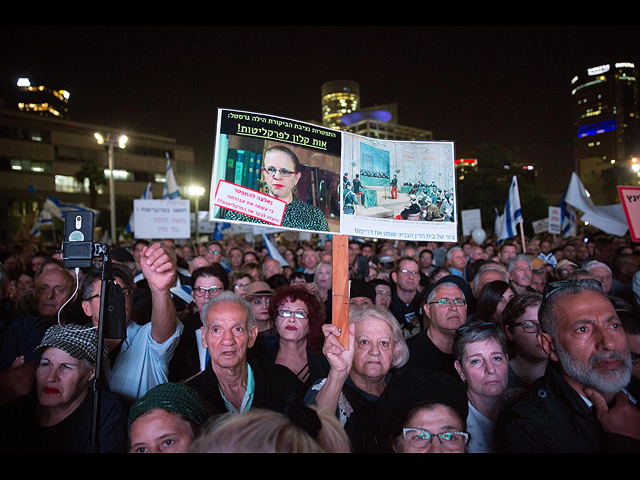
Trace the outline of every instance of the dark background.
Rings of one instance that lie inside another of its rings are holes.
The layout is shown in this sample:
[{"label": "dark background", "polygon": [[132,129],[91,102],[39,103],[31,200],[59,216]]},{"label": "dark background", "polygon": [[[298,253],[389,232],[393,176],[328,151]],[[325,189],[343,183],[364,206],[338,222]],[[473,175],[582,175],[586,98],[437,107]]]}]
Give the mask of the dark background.
[{"label": "dark background", "polygon": [[253,26],[80,26],[3,26],[0,31],[0,94],[9,102],[18,77],[30,77],[33,83],[70,91],[71,120],[177,138],[179,144],[194,146],[198,173],[209,177],[213,158],[217,107],[245,110],[304,121],[321,119],[321,85],[329,80],[348,79],[360,82],[362,107],[397,102],[400,124],[433,131],[434,139],[455,141],[457,159],[480,143],[495,143],[519,149],[519,160],[537,165],[540,171],[536,187],[542,192],[561,193],[568,184],[573,166],[573,146],[571,78],[585,74],[588,67],[623,61],[640,63],[638,26],[352,26],[271,27]]}]

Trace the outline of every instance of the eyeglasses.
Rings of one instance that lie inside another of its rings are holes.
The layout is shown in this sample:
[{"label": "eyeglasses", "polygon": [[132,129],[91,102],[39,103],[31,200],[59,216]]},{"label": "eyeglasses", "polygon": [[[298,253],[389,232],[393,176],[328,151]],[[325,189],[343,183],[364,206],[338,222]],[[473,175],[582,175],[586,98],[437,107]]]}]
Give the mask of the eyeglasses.
[{"label": "eyeglasses", "polygon": [[292,315],[296,317],[298,319],[304,319],[308,317],[308,313],[303,311],[278,310],[278,315],[279,315],[284,318],[288,318],[292,316]]},{"label": "eyeglasses", "polygon": [[223,253],[217,250],[208,250],[208,253],[213,254],[220,254]]},{"label": "eyeglasses", "polygon": [[215,296],[219,294],[223,289],[223,287],[215,286],[214,286],[206,288],[207,287],[197,287],[193,289],[193,294],[198,297],[203,297],[208,294],[210,296]]},{"label": "eyeglasses", "polygon": [[418,271],[411,271],[407,269],[402,269],[404,270],[400,270],[400,273],[407,276],[411,275],[412,276],[417,276],[421,273]]},{"label": "eyeglasses", "polygon": [[247,290],[245,289],[247,289],[249,285],[247,282],[247,284],[237,283],[234,288],[239,289]]},{"label": "eyeglasses", "polygon": [[433,437],[437,437],[439,440],[441,445],[445,450],[454,451],[459,450],[465,447],[469,438],[469,434],[465,432],[446,432],[439,434],[433,434],[425,430],[417,428],[403,428],[403,435],[408,444],[415,448],[419,449],[424,448],[431,443]]},{"label": "eyeglasses", "polygon": [[545,285],[543,292],[543,298],[538,310],[543,312],[543,307],[546,303],[549,297],[558,291],[571,286],[586,286],[589,288],[596,289],[602,292],[602,284],[598,281],[594,279],[578,279],[574,280],[562,280],[549,283]]},{"label": "eyeglasses", "polygon": [[[133,289],[125,288],[121,290],[123,291],[122,292],[125,297],[129,297],[133,296]],[[86,302],[95,298],[100,298],[101,296],[101,292],[98,292],[98,293],[85,299]]]},{"label": "eyeglasses", "polygon": [[466,300],[463,298],[443,298],[429,303],[429,305],[436,304],[440,306],[445,306],[443,305],[449,306],[453,305],[457,307],[458,306],[462,306],[466,305]]},{"label": "eyeglasses", "polygon": [[512,324],[515,326],[521,326],[524,332],[529,333],[536,333],[538,332],[540,328],[539,323],[528,321],[522,321],[524,322],[519,322]]},{"label": "eyeglasses", "polygon": [[456,330],[456,336],[463,335],[467,334],[473,331],[490,331],[495,330],[499,327],[494,323],[487,322],[485,323],[479,323],[464,325],[460,327]]},{"label": "eyeglasses", "polygon": [[263,171],[271,176],[275,176],[277,172],[278,174],[279,172],[282,177],[288,177],[296,173],[296,172],[285,168],[279,169],[274,168],[276,167],[265,167],[267,168],[263,168]]}]

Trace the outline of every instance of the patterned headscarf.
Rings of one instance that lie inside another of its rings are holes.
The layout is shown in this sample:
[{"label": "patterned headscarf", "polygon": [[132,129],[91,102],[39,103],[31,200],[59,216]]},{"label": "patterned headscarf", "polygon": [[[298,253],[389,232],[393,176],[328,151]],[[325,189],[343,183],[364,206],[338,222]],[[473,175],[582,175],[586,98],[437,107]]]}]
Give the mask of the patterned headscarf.
[{"label": "patterned headscarf", "polygon": [[72,324],[62,325],[54,325],[47,329],[39,346],[33,350],[37,353],[41,353],[48,347],[54,347],[59,349],[76,359],[81,360],[91,360],[94,364],[97,360],[97,352],[98,334],[95,328]]},{"label": "patterned headscarf", "polygon": [[129,428],[136,419],[149,411],[158,408],[171,412],[179,414],[187,419],[192,421],[199,425],[203,424],[208,417],[207,413],[196,391],[184,384],[174,383],[171,382],[158,385],[150,390],[132,406],[129,413],[128,424]]}]

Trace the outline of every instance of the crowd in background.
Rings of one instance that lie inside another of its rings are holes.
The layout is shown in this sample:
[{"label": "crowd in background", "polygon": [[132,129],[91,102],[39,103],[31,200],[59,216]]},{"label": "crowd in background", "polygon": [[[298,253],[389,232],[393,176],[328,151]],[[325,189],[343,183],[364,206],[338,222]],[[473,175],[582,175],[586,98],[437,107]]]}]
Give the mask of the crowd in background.
[{"label": "crowd in background", "polygon": [[[606,326],[606,335],[625,334],[625,346],[593,346],[595,350],[626,350],[630,361],[611,358],[602,361],[627,363],[630,376],[621,387],[635,405],[640,305],[640,244],[606,235],[567,238],[545,235],[524,240],[447,243],[349,239],[349,302],[351,349],[341,344],[332,316],[333,254],[331,240],[276,242],[284,263],[270,256],[264,244],[255,245],[234,237],[198,244],[139,240],[109,248],[124,301],[126,338],[105,340],[106,378],[100,423],[100,451],[183,451],[202,452],[247,451],[389,452],[430,451],[490,452],[557,451],[535,435],[550,436],[547,422],[581,432],[587,440],[555,439],[558,451],[616,451],[635,449],[640,437],[614,423],[613,397],[567,393],[577,377],[564,361],[585,346],[561,352],[560,298],[554,311],[552,292],[566,285],[595,285],[595,290],[574,290],[573,296],[598,294],[607,301],[595,325],[615,319],[622,326]],[[95,330],[99,317],[100,287],[99,258],[93,268],[72,269],[64,266],[59,245],[7,243],[1,246],[2,320],[0,330],[0,442],[5,451],[87,451],[90,440],[92,395],[97,353]],[[233,326],[234,352],[224,342],[225,323],[246,306],[250,333]],[[584,424],[575,425],[560,412],[573,408],[585,416]],[[510,408],[522,401],[534,402],[538,417],[526,418],[524,407]],[[543,328],[542,309],[547,296],[551,328]],[[222,379],[222,372],[243,372],[244,379]],[[637,415],[628,411],[626,424],[637,425]],[[601,392],[608,390],[582,380],[578,383]],[[243,366],[225,365],[236,354]],[[588,311],[598,312],[598,299],[594,299]],[[215,319],[222,326],[207,327]]]}]

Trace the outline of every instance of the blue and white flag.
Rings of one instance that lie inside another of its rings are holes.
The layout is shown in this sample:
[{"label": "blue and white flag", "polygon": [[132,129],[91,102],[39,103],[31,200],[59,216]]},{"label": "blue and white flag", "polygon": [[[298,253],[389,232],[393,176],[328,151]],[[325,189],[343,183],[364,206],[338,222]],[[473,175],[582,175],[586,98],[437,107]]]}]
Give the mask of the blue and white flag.
[{"label": "blue and white flag", "polygon": [[38,236],[41,232],[41,227],[47,225],[53,226],[53,219],[54,217],[64,221],[66,211],[94,211],[94,221],[95,223],[100,212],[80,205],[70,204],[65,203],[53,197],[47,197],[39,214],[31,230],[31,235]]},{"label": "blue and white flag", "polygon": [[562,196],[559,206],[561,210],[561,233],[564,238],[572,237],[576,235],[577,229],[577,221],[576,217],[575,208],[571,205],[566,202],[566,197],[568,190],[568,186]]},{"label": "blue and white flag", "polygon": [[57,199],[53,197],[47,197],[43,205],[43,209],[51,213],[54,217],[59,219],[64,220],[65,213],[68,211],[93,211],[96,215],[100,212],[80,205],[69,204],[62,202]]},{"label": "blue and white flag", "polygon": [[260,231],[264,240],[269,256],[279,262],[281,266],[287,266],[288,262],[282,257],[277,248],[274,244],[268,237],[264,231]]},{"label": "blue and white flag", "polygon": [[163,199],[172,199],[181,198],[178,186],[173,170],[171,166],[171,163],[168,152],[166,155],[167,159],[167,164],[165,180],[163,191]]},{"label": "blue and white flag", "polygon": [[52,228],[53,224],[53,218],[52,213],[44,209],[40,211],[36,220],[29,233],[34,236],[40,236],[42,227],[48,226]]},{"label": "blue and white flag", "polygon": [[223,234],[224,230],[231,228],[231,224],[227,222],[216,222],[215,225],[213,235],[213,240],[217,240],[218,241],[223,240],[224,236]]},{"label": "blue and white flag", "polygon": [[[127,233],[132,233],[135,231],[134,220],[134,213],[132,212],[129,219],[128,223],[125,229],[126,234]],[[141,199],[153,199],[152,189],[152,185],[151,182],[149,182],[142,196],[141,195]]]},{"label": "blue and white flag", "polygon": [[504,217],[503,224],[500,234],[498,237],[498,242],[501,242],[506,239],[515,237],[517,234],[517,225],[524,222],[523,221],[517,181],[517,177],[513,176],[512,182],[509,191],[508,197],[503,216]]}]

